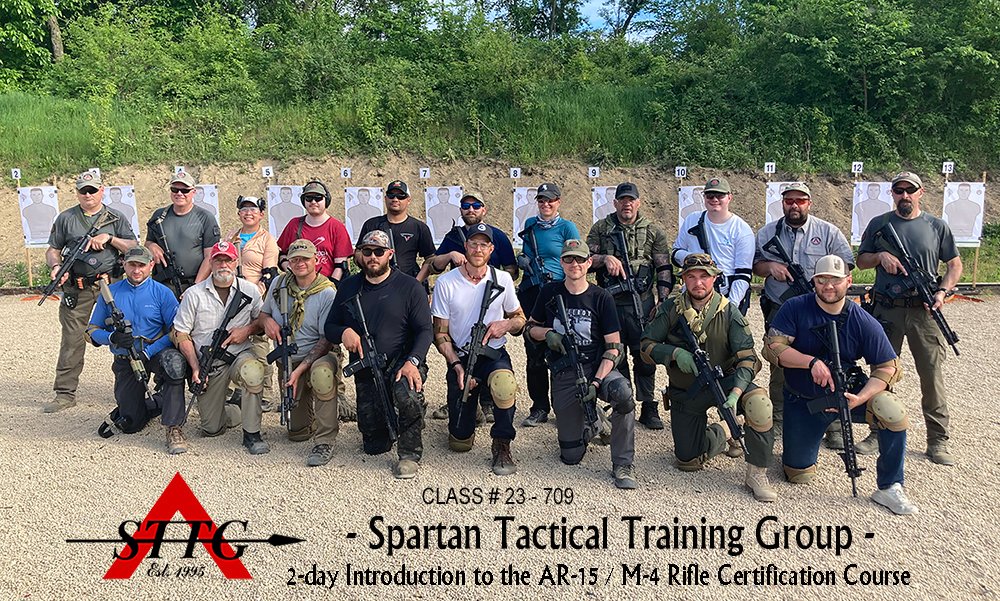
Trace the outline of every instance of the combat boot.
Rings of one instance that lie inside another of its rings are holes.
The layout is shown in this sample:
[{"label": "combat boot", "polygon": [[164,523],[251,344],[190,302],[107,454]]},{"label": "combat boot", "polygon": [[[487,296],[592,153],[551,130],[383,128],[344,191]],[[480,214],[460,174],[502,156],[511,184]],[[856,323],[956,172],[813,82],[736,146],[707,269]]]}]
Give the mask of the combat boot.
[{"label": "combat boot", "polygon": [[170,426],[166,428],[166,442],[168,453],[172,455],[184,453],[188,451],[188,444],[185,438],[181,427],[177,426]]},{"label": "combat boot", "polygon": [[641,407],[641,412],[638,421],[648,429],[653,430],[664,430],[664,425],[658,413],[658,402],[654,401],[643,401]]},{"label": "combat boot", "polygon": [[856,443],[855,448],[856,453],[860,455],[870,455],[878,453],[879,449],[878,433],[872,430],[866,438]]},{"label": "combat boot", "polygon": [[953,466],[955,463],[953,455],[949,451],[947,447],[947,443],[943,441],[937,441],[928,444],[926,453],[932,462],[939,465],[948,466]]},{"label": "combat boot", "polygon": [[766,472],[766,468],[752,465],[748,463],[745,479],[745,484],[752,492],[755,498],[761,502],[772,502],[776,501],[778,496],[775,490],[771,486],[768,480]]},{"label": "combat boot", "polygon": [[55,413],[68,408],[74,407],[76,403],[75,399],[57,398],[42,405],[42,413]]},{"label": "combat boot", "polygon": [[509,440],[494,438],[492,446],[492,470],[495,475],[499,476],[510,475],[516,473],[516,466],[512,458]]},{"label": "combat boot", "polygon": [[448,405],[446,404],[440,407],[432,412],[431,416],[433,419],[442,420],[448,419]]}]

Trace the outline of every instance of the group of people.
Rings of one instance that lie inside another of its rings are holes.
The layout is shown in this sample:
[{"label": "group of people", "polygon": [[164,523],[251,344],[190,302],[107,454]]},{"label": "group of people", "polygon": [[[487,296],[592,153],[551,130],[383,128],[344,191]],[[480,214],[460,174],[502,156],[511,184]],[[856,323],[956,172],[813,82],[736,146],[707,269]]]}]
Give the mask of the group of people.
[{"label": "group of people", "polygon": [[[142,246],[121,214],[103,205],[101,176],[87,172],[77,178],[78,205],[59,214],[51,231],[47,261],[55,277],[67,249],[100,224],[62,282],[61,341],[53,398],[42,410],[51,413],[73,406],[87,341],[112,347],[116,406],[100,429],[101,436],[138,431],[160,414],[169,454],[183,453],[190,447],[183,431],[191,405],[197,402],[202,435],[214,437],[239,424],[248,453],[267,453],[270,444],[261,436],[262,412],[279,408],[290,440],[314,442],[305,463],[317,467],[330,462],[341,419],[350,412],[344,392],[345,377],[355,378],[358,425],[366,454],[381,454],[396,447],[395,477],[412,479],[418,471],[423,449],[427,353],[432,342],[446,362],[447,403],[431,414],[447,421],[449,450],[471,452],[479,425],[488,421],[494,474],[512,475],[518,376],[505,346],[511,336],[523,336],[527,360],[524,369],[530,408],[520,427],[538,427],[555,414],[559,459],[577,465],[591,444],[610,444],[612,482],[619,488],[634,488],[635,423],[653,431],[665,428],[654,386],[656,365],[664,365],[670,381],[660,397],[669,416],[677,468],[696,472],[717,454],[746,458],[745,484],[759,502],[777,500],[766,474],[776,436],[783,436],[782,468],[790,483],[813,479],[824,432],[830,447],[844,446],[831,393],[836,387],[835,360],[849,376],[844,389],[853,421],[869,423],[871,434],[856,445],[859,454],[879,453],[874,501],[900,515],[918,511],[902,491],[907,409],[891,390],[903,375],[898,357],[906,337],[919,373],[930,461],[952,466],[942,370],[945,344],[927,308],[938,309],[961,276],[962,262],[947,224],[920,209],[924,187],[918,175],[904,171],[891,180],[895,209],[871,220],[856,257],[840,229],[810,214],[813,199],[805,182],[782,189],[782,217],[756,232],[729,208],[734,198],[728,181],[711,177],[704,186],[704,210],[689,214],[672,244],[657,220],[641,212],[639,187],[628,181],[615,187],[614,210],[581,236],[576,225],[560,216],[561,190],[552,182],[536,187],[537,214],[526,221],[517,255],[506,232],[487,223],[487,198],[475,190],[463,194],[461,220],[435,250],[427,224],[407,214],[411,196],[405,181],[386,185],[386,213],[367,220],[354,246],[343,223],[329,215],[330,193],[321,181],[306,182],[300,198],[306,214],[290,221],[276,241],[261,225],[265,200],[242,195],[236,201],[241,227],[223,237],[213,215],[193,204],[195,180],[183,171],[169,181],[171,204],[152,213]],[[891,224],[918,267],[936,275],[941,261],[947,266],[929,308],[921,301],[883,228]],[[767,391],[752,383],[762,366],[746,316],[753,274],[765,278],[760,300],[766,326],[761,356],[772,364]],[[872,304],[867,311],[846,299],[854,267],[877,270]],[[708,408],[736,416],[709,425]],[[838,352],[833,352],[828,328],[835,328]],[[430,275],[438,275],[428,299]],[[350,276],[350,257],[360,271]]]}]

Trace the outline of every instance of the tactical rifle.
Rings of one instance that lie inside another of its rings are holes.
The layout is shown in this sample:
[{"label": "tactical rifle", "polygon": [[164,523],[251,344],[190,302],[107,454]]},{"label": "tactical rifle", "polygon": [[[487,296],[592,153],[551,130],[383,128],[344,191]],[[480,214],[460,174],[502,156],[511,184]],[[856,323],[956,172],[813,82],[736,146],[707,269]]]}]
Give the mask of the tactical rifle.
[{"label": "tactical rifle", "polygon": [[556,294],[554,298],[556,305],[556,312],[565,329],[562,340],[566,352],[564,359],[574,366],[576,376],[575,383],[577,401],[581,402],[585,413],[585,419],[584,440],[589,442],[598,432],[600,427],[596,404],[596,398],[584,401],[590,391],[590,385],[584,371],[579,352],[579,346],[572,320],[569,315],[562,294]]},{"label": "tactical rifle", "polygon": [[540,256],[533,226],[526,228],[517,235],[530,244],[534,256],[527,265],[522,268],[530,271],[533,280],[540,286],[549,283],[554,280],[552,274],[547,272],[544,267],[544,259]]},{"label": "tactical rifle", "polygon": [[906,250],[891,223],[887,221],[877,235],[884,237],[887,230],[889,238],[899,254],[897,257],[906,272],[905,276],[918,293],[922,301],[926,305],[939,329],[954,352],[956,356],[960,355],[957,345],[959,338],[955,331],[948,324],[940,308],[934,309],[934,294],[931,290],[931,286],[938,286],[938,280],[925,270],[917,266],[913,258]]},{"label": "tactical rifle", "polygon": [[[192,380],[189,388],[193,395],[198,396],[204,393],[207,387],[209,374],[216,361],[222,360],[228,365],[235,361],[235,356],[228,352],[222,343],[231,335],[228,329],[229,323],[246,307],[251,304],[251,297],[240,290],[235,280],[233,285],[231,294],[233,295],[218,328],[214,331],[209,345],[202,346],[199,353],[199,376],[201,381],[196,383]],[[188,412],[191,406],[189,402]]]},{"label": "tactical rifle", "polygon": [[88,243],[97,235],[98,230],[109,225],[114,224],[119,218],[108,210],[104,210],[103,214],[96,219],[87,232],[68,253],[63,253],[62,258],[62,263],[59,270],[42,292],[42,296],[37,305],[40,307],[55,290],[64,276],[70,271],[73,265],[83,252]]},{"label": "tactical rifle", "polygon": [[784,218],[780,218],[776,226],[775,234],[762,248],[763,251],[769,252],[779,257],[786,266],[793,279],[788,285],[788,290],[782,295],[781,300],[785,301],[793,297],[814,292],[814,287],[811,280],[807,278],[803,269],[800,264],[793,262],[778,238],[783,224]]},{"label": "tactical rifle", "polygon": [[724,406],[727,398],[720,384],[725,375],[720,366],[712,365],[707,352],[698,345],[696,338],[685,315],[681,315],[678,321],[684,339],[691,347],[698,374],[696,381],[689,391],[697,391],[707,387],[713,398],[720,416],[727,425],[732,439],[736,440],[745,455],[746,449],[743,440],[743,434],[732,410]]},{"label": "tactical rifle", "polygon": [[480,306],[477,322],[472,326],[470,340],[464,349],[466,353],[465,362],[465,374],[463,391],[458,410],[458,419],[461,424],[462,415],[470,395],[474,369],[480,356],[485,356],[490,359],[498,358],[499,353],[487,345],[484,341],[487,333],[488,327],[484,320],[488,309],[493,302],[506,290],[495,282],[495,271],[491,266],[490,271],[492,278],[487,278]]},{"label": "tactical rifle", "polygon": [[[117,331],[132,335],[132,324],[125,317],[123,313],[117,306],[107,283],[103,279],[99,281],[100,292],[110,310],[110,316],[105,320],[105,324],[112,327]],[[127,348],[130,366],[136,379],[143,385],[152,407],[157,405],[153,389],[150,384],[150,379],[142,357],[133,345]]]},{"label": "tactical rifle", "polygon": [[280,425],[286,426],[290,431],[291,427],[291,411],[296,403],[292,387],[288,386],[288,381],[291,371],[291,357],[298,352],[298,346],[292,339],[293,333],[288,320],[288,287],[287,279],[291,275],[285,275],[278,289],[278,304],[282,319],[278,344],[266,357],[266,361],[270,364],[280,360],[280,373],[279,380],[282,390],[282,394],[280,406]]},{"label": "tactical rifle", "polygon": [[612,239],[621,252],[624,277],[619,277],[617,283],[605,289],[614,296],[623,293],[630,294],[633,308],[640,323],[640,329],[644,330],[646,326],[646,316],[642,309],[642,303],[636,277],[630,265],[628,247],[622,230],[617,228],[612,233]]},{"label": "tactical rifle", "polygon": [[179,298],[182,292],[182,286],[181,279],[186,277],[183,268],[177,261],[175,253],[170,249],[164,229],[162,224],[165,219],[170,208],[168,207],[162,211],[154,223],[158,226],[160,234],[160,241],[163,249],[163,253],[167,261],[167,265],[162,268],[162,272],[176,290]]},{"label": "tactical rifle", "polygon": [[842,365],[836,321],[832,320],[814,330],[825,329],[825,338],[830,356],[830,370],[834,385],[833,394],[811,400],[807,404],[807,409],[812,413],[818,413],[830,408],[836,408],[840,422],[844,446],[844,450],[839,453],[845,463],[845,470],[851,481],[853,497],[857,497],[856,478],[861,475],[863,468],[858,466],[849,403],[845,395],[848,391],[847,378]]},{"label": "tactical rifle", "polygon": [[394,418],[395,413],[391,397],[385,381],[385,371],[388,365],[388,359],[385,354],[378,352],[374,339],[369,330],[361,302],[361,297],[360,293],[352,299],[352,312],[359,323],[361,330],[362,357],[357,360],[346,365],[343,371],[344,377],[350,377],[363,369],[370,369],[372,379],[374,383],[378,400],[381,404],[386,427],[391,441],[395,441],[398,437],[398,423]]}]

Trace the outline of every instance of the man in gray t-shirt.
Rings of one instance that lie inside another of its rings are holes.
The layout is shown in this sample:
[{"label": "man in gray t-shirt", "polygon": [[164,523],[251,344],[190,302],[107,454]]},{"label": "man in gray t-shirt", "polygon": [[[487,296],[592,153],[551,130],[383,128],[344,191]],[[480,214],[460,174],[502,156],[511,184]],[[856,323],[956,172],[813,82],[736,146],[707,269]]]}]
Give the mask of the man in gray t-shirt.
[{"label": "man in gray t-shirt", "polygon": [[205,279],[210,271],[208,256],[212,246],[220,240],[220,228],[214,215],[194,204],[195,180],[190,174],[182,171],[174,175],[169,184],[172,205],[155,210],[146,225],[147,236],[145,244],[154,256],[155,267],[153,273],[153,278],[169,287],[179,297],[190,285]]},{"label": "man in gray t-shirt", "polygon": [[920,380],[923,413],[927,427],[927,454],[932,462],[942,465],[954,465],[954,459],[947,447],[949,414],[946,402],[943,366],[947,352],[943,335],[903,271],[899,258],[900,252],[881,230],[890,223],[918,268],[937,276],[940,261],[948,266],[933,295],[935,309],[942,308],[947,291],[956,286],[962,274],[962,262],[951,231],[944,221],[921,211],[920,204],[924,191],[921,180],[915,173],[902,172],[893,179],[891,191],[896,210],[873,218],[864,232],[858,252],[857,266],[862,269],[876,268],[873,315],[882,323],[894,350],[899,356],[904,336],[908,342]]}]

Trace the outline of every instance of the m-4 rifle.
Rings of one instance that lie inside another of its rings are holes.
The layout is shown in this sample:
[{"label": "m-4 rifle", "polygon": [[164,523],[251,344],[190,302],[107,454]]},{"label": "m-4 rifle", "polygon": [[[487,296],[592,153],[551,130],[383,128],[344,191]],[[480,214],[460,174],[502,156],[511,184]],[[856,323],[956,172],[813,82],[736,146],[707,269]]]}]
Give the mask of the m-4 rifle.
[{"label": "m-4 rifle", "polygon": [[288,298],[287,279],[291,275],[285,275],[278,290],[278,304],[282,319],[278,344],[266,357],[266,361],[270,364],[280,360],[280,369],[279,380],[282,390],[280,409],[280,425],[286,426],[290,431],[291,427],[291,411],[296,403],[292,387],[287,385],[291,367],[291,357],[299,352],[297,345],[292,339],[293,333],[288,321]]},{"label": "m-4 rifle", "polygon": [[[100,292],[110,311],[110,316],[106,320],[106,325],[112,326],[116,331],[132,335],[132,325],[125,317],[123,313],[117,306],[107,283],[103,279],[99,281]],[[143,358],[132,344],[127,350],[130,366],[136,379],[143,384],[148,398],[152,406],[156,406],[153,389],[150,383],[150,378],[145,366]]]},{"label": "m-4 rifle", "polygon": [[495,358],[500,355],[485,342],[488,326],[485,322],[485,316],[490,305],[504,292],[504,288],[495,282],[495,274],[494,269],[490,267],[490,272],[493,278],[486,278],[484,290],[479,310],[477,322],[472,326],[470,339],[464,350],[466,351],[464,370],[465,374],[463,391],[458,410],[458,419],[460,423],[470,395],[474,369],[480,357]]},{"label": "m-4 rifle", "polygon": [[362,349],[362,356],[357,360],[348,364],[343,370],[344,377],[349,377],[364,369],[370,369],[378,400],[381,405],[386,427],[391,441],[395,441],[398,436],[398,424],[395,418],[395,412],[391,397],[385,381],[385,371],[388,366],[388,359],[385,354],[378,352],[374,339],[370,332],[361,302],[361,297],[360,293],[352,299],[352,312],[359,323],[361,330],[360,334]]},{"label": "m-4 rifle", "polygon": [[100,229],[116,222],[119,218],[105,209],[101,216],[97,217],[87,232],[68,253],[63,253],[62,259],[62,263],[58,271],[43,291],[37,306],[41,306],[55,290],[64,276],[70,271],[73,265],[83,252],[84,249]]}]

